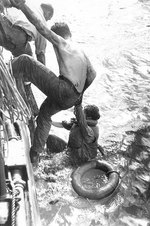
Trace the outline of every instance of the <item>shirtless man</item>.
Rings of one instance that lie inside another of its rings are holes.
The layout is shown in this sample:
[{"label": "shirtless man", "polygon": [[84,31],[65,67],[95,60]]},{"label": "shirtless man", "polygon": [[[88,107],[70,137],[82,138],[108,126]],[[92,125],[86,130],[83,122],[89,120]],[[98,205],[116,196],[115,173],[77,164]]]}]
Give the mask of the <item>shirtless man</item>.
[{"label": "shirtless man", "polygon": [[44,148],[51,126],[51,116],[60,111],[70,108],[75,105],[76,102],[80,97],[82,101],[82,96],[85,89],[92,83],[96,76],[96,73],[91,64],[85,53],[76,46],[76,44],[71,41],[71,33],[67,24],[63,23],[57,23],[49,30],[27,5],[24,0],[10,0],[12,5],[13,6],[21,10],[25,14],[28,19],[45,38],[52,43],[53,47],[55,51],[58,63],[59,69],[59,76],[57,76],[51,71],[39,62],[35,61],[32,57],[25,55],[16,58],[12,64],[12,68],[14,73],[15,78],[21,78],[26,79],[30,81],[42,91],[47,97],[40,107],[40,111],[37,120],[37,127],[35,131],[34,138],[33,146],[31,148],[30,155],[32,164],[37,162],[39,158],[39,154]]}]

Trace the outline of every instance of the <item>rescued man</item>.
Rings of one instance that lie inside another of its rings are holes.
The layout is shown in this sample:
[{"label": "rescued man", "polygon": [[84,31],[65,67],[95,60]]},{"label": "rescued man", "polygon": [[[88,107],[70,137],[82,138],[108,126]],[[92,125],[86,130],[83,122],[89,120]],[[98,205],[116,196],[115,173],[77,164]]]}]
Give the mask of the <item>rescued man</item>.
[{"label": "rescued man", "polygon": [[[9,1],[7,0],[3,0],[3,2],[0,2],[3,6],[7,8],[5,14],[3,9],[3,13],[0,14],[0,46],[1,46],[10,51],[14,57],[16,57],[22,54],[27,54],[32,56],[33,52],[31,47],[29,43],[30,41],[34,41],[35,45],[35,53],[37,60],[44,64],[45,64],[46,39],[38,32],[35,26],[31,23],[29,21],[23,13],[19,10],[11,9],[11,5]],[[52,18],[54,11],[54,10],[51,4],[47,3],[41,3],[39,7],[34,7],[34,11],[41,20],[44,25],[45,26],[46,26],[46,22]]]},{"label": "rescued man", "polygon": [[59,76],[57,76],[49,69],[29,56],[27,55],[23,55],[13,60],[12,67],[15,78],[22,78],[25,80],[27,79],[40,89],[47,97],[41,106],[37,120],[37,125],[34,136],[34,141],[30,151],[30,157],[32,163],[37,163],[39,159],[39,155],[43,150],[45,146],[49,133],[51,126],[51,116],[62,110],[65,110],[74,106],[77,100],[82,97],[83,93],[88,86],[92,83],[96,76],[96,73],[91,64],[88,58],[85,54],[71,39],[71,33],[69,28],[66,23],[55,23],[50,30],[45,25],[27,5],[24,0],[10,0],[12,6],[19,8],[26,16],[30,22],[34,24],[37,29],[48,41],[52,43],[57,59],[58,64],[59,68]]},{"label": "rescued man", "polygon": [[[52,121],[52,125],[59,128],[64,128],[70,131],[69,136],[68,143],[67,143],[60,138],[52,135],[51,134],[49,135],[46,144],[47,142],[47,152],[51,154],[55,150],[56,152],[60,152],[65,150],[66,148],[66,152],[69,157],[69,162],[73,165],[79,165],[93,159],[97,156],[97,150],[99,150],[103,156],[104,152],[102,147],[98,144],[99,132],[98,121],[100,118],[99,108],[95,105],[86,105],[83,110],[81,103],[75,105],[74,111],[76,118],[72,118],[69,122],[64,121],[60,122]],[[54,145],[51,144],[56,144],[54,148]]]}]

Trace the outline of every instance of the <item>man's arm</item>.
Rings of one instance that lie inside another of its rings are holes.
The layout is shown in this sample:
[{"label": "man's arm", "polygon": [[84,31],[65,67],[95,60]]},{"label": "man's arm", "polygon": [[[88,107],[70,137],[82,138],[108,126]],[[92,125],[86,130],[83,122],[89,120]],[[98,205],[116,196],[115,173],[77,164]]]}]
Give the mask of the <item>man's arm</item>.
[{"label": "man's arm", "polygon": [[52,125],[58,128],[63,128],[63,126],[61,122],[52,121]]},{"label": "man's arm", "polygon": [[88,143],[92,143],[95,139],[94,133],[92,129],[87,125],[87,123],[84,112],[83,111],[81,103],[80,105],[76,105],[75,108],[75,114],[77,119],[78,125],[80,128],[82,135],[86,141]]},{"label": "man's arm", "polygon": [[63,40],[63,38],[62,38],[49,29],[47,27],[38,17],[27,5],[25,2],[25,0],[10,0],[11,3],[13,7],[15,7],[21,10],[25,15],[30,22],[34,25],[41,35],[42,35],[49,41],[54,45],[59,45]]},{"label": "man's arm", "polygon": [[70,130],[72,126],[73,123],[71,123],[73,122],[69,123],[65,121],[60,122],[52,121],[52,125],[59,128],[64,128],[68,130]]}]

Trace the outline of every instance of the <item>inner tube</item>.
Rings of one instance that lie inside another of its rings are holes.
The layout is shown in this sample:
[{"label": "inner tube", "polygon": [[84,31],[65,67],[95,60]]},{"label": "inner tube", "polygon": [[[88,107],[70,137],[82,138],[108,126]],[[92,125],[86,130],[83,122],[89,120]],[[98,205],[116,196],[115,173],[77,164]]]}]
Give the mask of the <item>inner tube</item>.
[{"label": "inner tube", "polygon": [[[71,179],[72,186],[76,193],[80,196],[93,200],[99,200],[107,197],[113,193],[118,186],[119,182],[119,174],[117,171],[113,170],[113,167],[108,164],[108,163],[104,161],[92,160],[82,166],[78,167],[72,174],[71,176],[72,180]],[[107,183],[105,183],[102,187],[98,188],[91,189],[89,188],[85,188],[85,186],[83,186],[82,179],[83,178],[85,173],[92,169],[98,169],[104,172],[108,179]]]}]

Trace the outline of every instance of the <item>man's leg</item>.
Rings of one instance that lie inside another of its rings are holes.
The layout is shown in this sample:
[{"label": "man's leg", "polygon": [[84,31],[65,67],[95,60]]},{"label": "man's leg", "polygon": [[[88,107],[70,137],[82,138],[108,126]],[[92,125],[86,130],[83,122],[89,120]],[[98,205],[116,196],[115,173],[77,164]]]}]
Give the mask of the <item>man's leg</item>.
[{"label": "man's leg", "polygon": [[23,75],[24,81],[29,81],[32,83],[43,92],[46,96],[50,96],[52,99],[56,96],[54,91],[57,91],[57,87],[59,84],[59,78],[43,64],[35,60],[34,58],[24,54],[19,57],[15,58],[12,62],[12,68],[14,76],[16,79]]},{"label": "man's leg", "polygon": [[49,133],[51,126],[51,116],[60,111],[61,110],[59,106],[52,102],[51,102],[47,97],[41,106],[38,118],[37,119],[37,126],[35,130],[34,136],[33,145],[31,148],[30,154],[31,162],[33,163],[37,161],[38,161],[39,153],[43,152],[45,146]]},{"label": "man's leg", "polygon": [[[58,83],[58,79],[56,75],[55,75],[42,64],[27,55],[22,55],[19,57],[15,58],[12,62],[12,66],[13,74],[16,80],[16,83],[21,85],[17,85],[19,91],[22,96],[28,105],[31,101],[30,101],[33,96],[29,95],[27,95],[31,92],[31,87],[27,87],[30,85],[25,86],[25,91],[27,91],[28,92],[24,93],[24,88],[23,86],[22,88],[22,83],[30,81],[31,82],[36,86],[43,92],[48,96],[51,91],[50,97],[51,96],[53,100],[56,97],[52,97],[52,96],[56,96],[52,90],[56,90],[58,89],[54,87],[56,87]],[[38,107],[36,110],[36,105],[34,101],[30,106],[34,115],[38,113]]]}]

